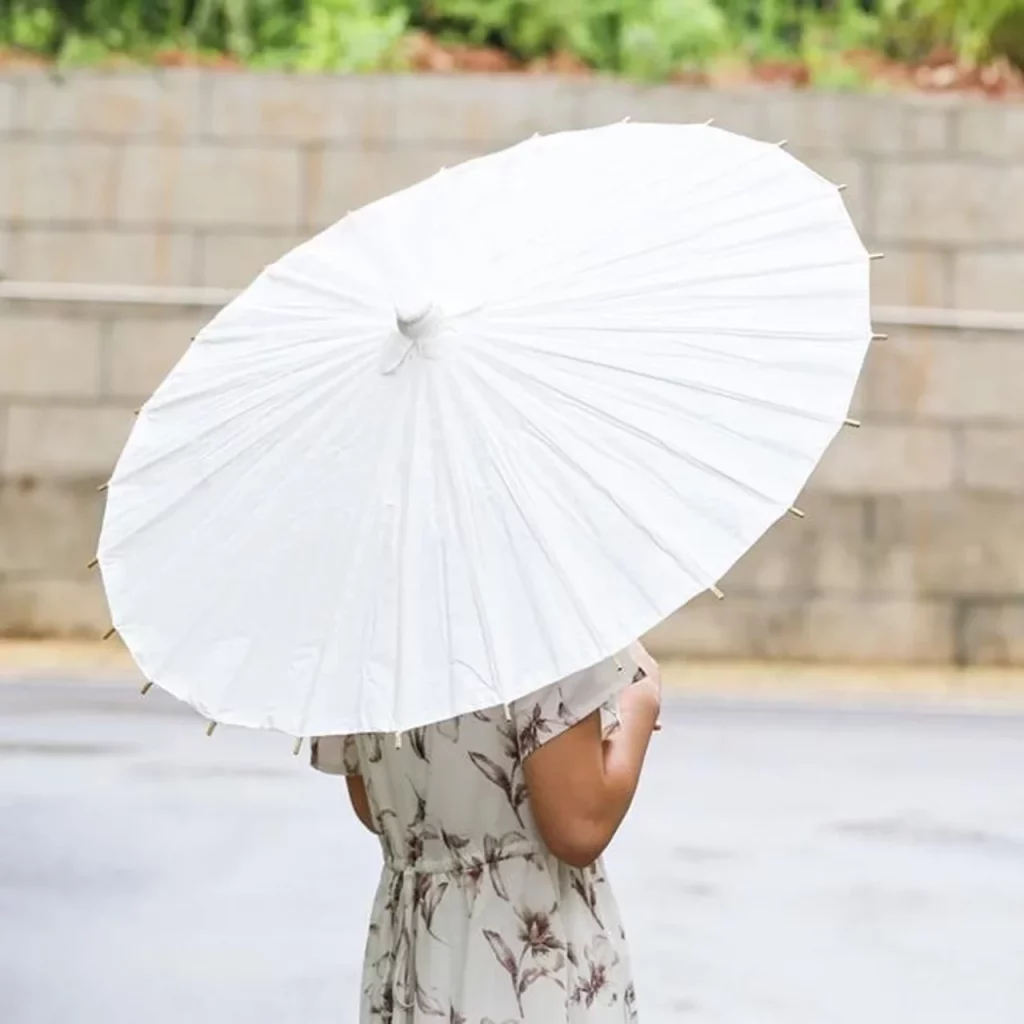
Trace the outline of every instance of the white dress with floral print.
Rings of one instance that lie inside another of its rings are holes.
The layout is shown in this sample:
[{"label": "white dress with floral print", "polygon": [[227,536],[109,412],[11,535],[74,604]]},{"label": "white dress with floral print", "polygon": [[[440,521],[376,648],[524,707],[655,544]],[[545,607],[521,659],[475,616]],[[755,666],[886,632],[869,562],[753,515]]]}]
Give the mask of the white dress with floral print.
[{"label": "white dress with floral print", "polygon": [[383,872],[373,906],[365,957],[360,1024],[609,1024],[636,1021],[635,1001],[624,932],[601,862],[580,870],[558,861],[546,849],[531,816],[522,760],[544,743],[600,708],[606,730],[615,726],[618,696],[637,670],[625,654],[515,702],[507,711],[501,706],[403,734],[398,747],[393,737],[376,734],[321,738],[313,743],[313,766],[323,771],[363,775],[384,856]]}]

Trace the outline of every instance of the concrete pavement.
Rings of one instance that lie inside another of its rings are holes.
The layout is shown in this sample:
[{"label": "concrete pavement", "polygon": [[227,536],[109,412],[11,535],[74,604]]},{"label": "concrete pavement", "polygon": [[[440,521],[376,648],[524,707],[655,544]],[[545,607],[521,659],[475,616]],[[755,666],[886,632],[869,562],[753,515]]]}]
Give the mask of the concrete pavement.
[{"label": "concrete pavement", "polygon": [[[867,699],[821,702],[806,696],[701,697],[677,693],[669,702],[637,802],[608,858],[632,941],[642,1021],[727,1024],[1021,1024],[1024,1014],[1024,715],[1001,703],[979,708]],[[338,780],[315,775],[282,737],[223,728],[207,740],[198,717],[155,690],[145,700],[122,681],[15,680],[9,672],[0,692],[0,1016],[4,1024],[322,1024],[353,1021],[365,919],[378,868],[375,842],[354,824]]]}]

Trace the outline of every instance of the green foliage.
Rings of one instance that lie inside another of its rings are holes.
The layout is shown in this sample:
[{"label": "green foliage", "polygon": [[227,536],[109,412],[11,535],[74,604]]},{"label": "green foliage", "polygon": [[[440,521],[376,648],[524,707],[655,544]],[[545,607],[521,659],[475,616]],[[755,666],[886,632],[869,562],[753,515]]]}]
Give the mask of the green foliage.
[{"label": "green foliage", "polygon": [[1002,15],[994,27],[990,44],[993,54],[1007,57],[1019,67],[1024,68],[1024,2]]},{"label": "green foliage", "polygon": [[60,15],[55,5],[30,3],[20,3],[14,0],[0,6],[0,39],[7,41],[13,46],[34,52],[50,52],[54,45],[54,41],[58,38]]},{"label": "green foliage", "polygon": [[624,20],[621,28],[619,57],[622,71],[633,77],[652,79],[666,78],[676,68],[702,66],[725,50],[729,43],[728,27],[724,12],[711,0],[654,0],[643,10],[638,10]]},{"label": "green foliage", "polygon": [[637,78],[663,78],[685,64],[704,64],[730,43],[725,13],[715,0],[434,0],[428,3],[411,3],[410,24],[446,38],[499,46],[527,61],[561,50],[572,52],[597,69],[620,71]]},{"label": "green foliage", "polygon": [[989,55],[995,30],[998,24],[1014,10],[1020,11],[1024,5],[1020,0],[916,0],[920,18],[933,21],[946,42],[963,58],[970,61],[977,61]]},{"label": "green foliage", "polygon": [[304,20],[297,31],[294,65],[298,70],[359,72],[382,68],[393,62],[397,47],[406,30],[407,12],[397,7],[385,13],[378,11],[372,0],[311,0]]},{"label": "green foliage", "polygon": [[880,33],[889,52],[897,56],[913,59],[923,56],[937,47],[949,48],[961,59],[971,63],[976,63],[1004,50],[999,41],[999,31],[1017,19],[1024,18],[1024,0],[879,0]]},{"label": "green foliage", "polygon": [[318,71],[359,71],[396,66],[406,32],[420,29],[447,41],[499,47],[525,61],[567,50],[596,69],[621,72],[635,78],[659,80],[683,70],[705,67],[720,57],[802,62],[813,81],[839,88],[862,86],[861,76],[841,55],[855,49],[873,48],[899,58],[917,60],[939,47],[951,49],[964,61],[980,61],[1003,52],[1024,61],[1024,0],[0,0],[0,44],[56,57],[69,64],[96,63],[116,53],[144,58],[160,50],[223,54],[250,64]]}]

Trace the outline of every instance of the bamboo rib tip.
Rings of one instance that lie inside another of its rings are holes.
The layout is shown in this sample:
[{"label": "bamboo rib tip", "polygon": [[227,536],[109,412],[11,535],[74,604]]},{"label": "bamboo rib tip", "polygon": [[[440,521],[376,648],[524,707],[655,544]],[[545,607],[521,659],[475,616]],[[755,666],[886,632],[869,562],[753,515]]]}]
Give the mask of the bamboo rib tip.
[{"label": "bamboo rib tip", "polygon": [[105,641],[113,637],[116,632],[116,627],[112,626],[104,635],[102,639]]},{"label": "bamboo rib tip", "polygon": [[852,428],[859,428],[863,425],[860,420],[850,418],[844,419],[844,426]]},{"label": "bamboo rib tip", "polygon": [[87,568],[89,569],[93,569],[97,567],[99,563],[98,558],[94,558],[88,563]]},{"label": "bamboo rib tip", "polygon": [[870,336],[872,341],[884,341],[889,339],[889,335],[886,333],[874,333]]},{"label": "bamboo rib tip", "polygon": [[207,737],[212,736],[216,728],[218,723],[215,721],[210,721],[205,729],[205,733]]},{"label": "bamboo rib tip", "polygon": [[725,594],[716,586],[711,586],[709,589],[714,596],[719,600],[724,600]]},{"label": "bamboo rib tip", "polygon": [[836,187],[839,192],[845,192],[848,188],[848,184],[844,183],[836,184]]},{"label": "bamboo rib tip", "polygon": [[801,519],[806,518],[806,513],[799,508],[794,506],[789,508],[789,513],[795,517]]},{"label": "bamboo rib tip", "polygon": [[298,756],[300,753],[303,745],[304,739],[300,737],[296,739],[292,749],[293,756]]},{"label": "bamboo rib tip", "polygon": [[879,252],[875,253],[869,253],[869,260],[873,261],[880,260],[885,258],[885,253]]},{"label": "bamboo rib tip", "polygon": [[785,150],[789,145],[789,139],[784,139],[775,144],[780,148]]},{"label": "bamboo rib tip", "polygon": [[715,121],[714,117],[707,119],[704,123],[705,126],[710,126],[714,125]]},{"label": "bamboo rib tip", "polygon": [[98,492],[102,493],[107,491],[109,487],[109,482],[105,482],[97,488]]},{"label": "bamboo rib tip", "polygon": [[400,750],[402,746],[402,736],[401,732],[396,732],[394,738],[395,749]]},{"label": "bamboo rib tip", "polygon": [[142,687],[140,691],[141,695],[145,696],[153,686],[153,681],[146,681]]}]

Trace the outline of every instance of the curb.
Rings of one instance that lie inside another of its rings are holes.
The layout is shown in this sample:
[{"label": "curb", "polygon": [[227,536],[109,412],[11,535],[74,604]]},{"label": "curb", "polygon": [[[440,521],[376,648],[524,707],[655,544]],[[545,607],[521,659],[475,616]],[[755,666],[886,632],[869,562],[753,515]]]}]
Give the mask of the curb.
[{"label": "curb", "polygon": [[[664,689],[681,695],[761,698],[828,699],[889,699],[1024,705],[1024,669],[921,667],[870,665],[861,666],[772,662],[733,662],[672,659],[662,662]],[[28,641],[0,639],[0,684],[36,678],[70,677],[76,679],[99,679],[140,683],[141,676],[123,644],[115,638],[105,642],[52,640]]]},{"label": "curb", "polygon": [[844,692],[854,694],[884,693],[902,695],[925,694],[1016,694],[1024,699],[1024,670],[980,667],[914,666],[878,664],[851,665],[769,662],[688,661],[673,658],[663,665],[664,682],[673,689],[689,690],[796,691]]},{"label": "curb", "polygon": [[770,662],[762,663],[726,662],[687,662],[675,660],[662,664],[665,690],[680,696],[769,703],[802,702],[838,705],[892,705],[944,707],[959,711],[1024,711],[1024,671],[1019,669],[961,668],[939,666],[843,665]]},{"label": "curb", "polygon": [[0,683],[42,676],[68,675],[77,678],[89,678],[94,676],[139,678],[139,672],[126,648],[117,638],[105,642],[90,640],[18,640],[0,639]]}]

